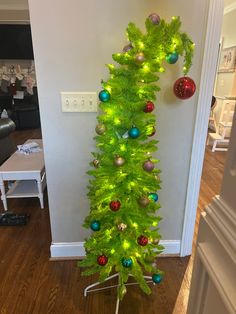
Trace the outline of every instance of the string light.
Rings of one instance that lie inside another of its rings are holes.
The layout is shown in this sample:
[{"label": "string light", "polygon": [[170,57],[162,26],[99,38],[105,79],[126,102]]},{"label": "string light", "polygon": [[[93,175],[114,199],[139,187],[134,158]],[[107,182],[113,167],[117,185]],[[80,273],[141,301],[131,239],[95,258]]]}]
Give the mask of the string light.
[{"label": "string light", "polygon": [[117,125],[119,125],[121,123],[120,119],[116,117],[114,120],[114,124]]},{"label": "string light", "polygon": [[120,145],[120,150],[124,152],[125,151],[127,150],[125,145],[123,144]]},{"label": "string light", "polygon": [[125,240],[123,243],[123,245],[122,245],[124,249],[128,249],[130,247],[130,243],[129,242]]},{"label": "string light", "polygon": [[146,72],[150,71],[150,68],[148,64],[146,63],[145,65],[144,63],[143,70]]},{"label": "string light", "polygon": [[140,47],[139,48],[143,49],[144,47],[144,43],[140,41],[136,44]]}]

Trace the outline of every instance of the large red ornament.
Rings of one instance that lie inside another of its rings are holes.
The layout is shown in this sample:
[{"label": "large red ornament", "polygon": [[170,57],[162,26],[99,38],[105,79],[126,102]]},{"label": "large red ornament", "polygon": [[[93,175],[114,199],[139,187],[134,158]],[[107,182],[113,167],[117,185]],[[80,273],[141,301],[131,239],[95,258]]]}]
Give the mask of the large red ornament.
[{"label": "large red ornament", "polygon": [[110,204],[110,209],[113,211],[118,211],[120,208],[121,204],[119,200],[115,200],[117,201],[111,201]]},{"label": "large red ornament", "polygon": [[175,83],[173,89],[175,96],[181,99],[187,99],[191,97],[192,97],[195,92],[196,88],[195,82],[189,77],[180,77]]},{"label": "large red ornament", "polygon": [[138,244],[142,246],[146,246],[148,243],[148,238],[146,236],[140,235],[142,236],[139,236],[137,240]]},{"label": "large red ornament", "polygon": [[148,101],[145,106],[144,108],[144,112],[149,113],[153,111],[155,107],[153,103],[150,101]]},{"label": "large red ornament", "polygon": [[100,255],[102,256],[98,256],[97,261],[97,263],[101,266],[105,266],[107,264],[108,260],[108,258],[104,255]]}]

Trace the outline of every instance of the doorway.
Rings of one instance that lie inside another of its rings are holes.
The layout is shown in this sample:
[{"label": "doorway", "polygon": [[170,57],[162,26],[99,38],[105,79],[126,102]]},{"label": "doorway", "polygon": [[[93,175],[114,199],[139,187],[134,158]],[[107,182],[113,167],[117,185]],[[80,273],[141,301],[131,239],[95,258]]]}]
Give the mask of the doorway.
[{"label": "doorway", "polygon": [[[236,4],[232,5],[232,3],[224,2],[228,5],[223,10],[223,0],[222,1],[210,1],[209,15],[208,20],[208,28],[206,38],[206,48],[204,54],[203,68],[199,99],[199,108],[196,123],[193,147],[188,189],[186,202],[185,215],[181,247],[181,256],[190,255],[192,252],[192,239],[194,239],[194,228],[196,233],[197,228],[195,225],[195,211],[196,205],[203,210],[205,205],[209,203],[214,195],[219,193],[221,180],[223,173],[223,168],[227,153],[227,146],[225,151],[219,151],[211,152],[212,146],[206,146],[205,139],[208,134],[207,125],[209,125],[210,110],[210,106],[212,99],[212,95],[208,94],[211,90],[219,94],[221,90],[225,97],[218,95],[217,118],[217,126],[225,119],[224,111],[229,112],[229,109],[222,105],[219,99],[223,98],[224,103],[232,102],[235,103],[235,79],[235,70],[230,72],[219,72],[220,61],[219,40],[223,33],[226,39],[228,31],[226,16],[231,18],[234,13],[236,8]],[[228,35],[227,41],[222,42],[221,51],[231,45],[236,45],[236,38]],[[203,172],[200,198],[198,204],[198,199],[203,161],[205,155],[205,162]],[[229,87],[229,78],[230,74],[233,78],[230,89]],[[200,214],[200,208],[197,213],[197,225]],[[227,140],[229,136],[229,130],[227,130],[226,136]],[[222,74],[225,81],[222,82]],[[215,173],[217,180],[213,177]],[[220,24],[223,20],[223,26]],[[219,143],[224,145],[228,143]],[[224,82],[226,87],[223,88]],[[224,19],[222,16],[224,11]]]}]

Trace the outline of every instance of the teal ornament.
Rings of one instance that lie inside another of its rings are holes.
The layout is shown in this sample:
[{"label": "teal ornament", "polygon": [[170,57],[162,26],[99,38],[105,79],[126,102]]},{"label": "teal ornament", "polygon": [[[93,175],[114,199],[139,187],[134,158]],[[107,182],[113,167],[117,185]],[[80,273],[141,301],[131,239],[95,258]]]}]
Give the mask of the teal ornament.
[{"label": "teal ornament", "polygon": [[170,53],[166,56],[166,60],[169,64],[173,64],[177,62],[178,58],[178,54],[175,52],[171,53]]},{"label": "teal ornament", "polygon": [[95,220],[91,222],[90,227],[93,231],[99,231],[101,227],[101,223],[99,221]]},{"label": "teal ornament", "polygon": [[139,137],[140,133],[140,130],[136,127],[132,127],[128,132],[129,137],[134,138],[132,139],[137,139],[135,138]]},{"label": "teal ornament", "polygon": [[122,258],[122,264],[124,267],[129,268],[132,266],[133,262],[131,258]]},{"label": "teal ornament", "polygon": [[149,199],[155,201],[153,202],[157,202],[158,198],[158,195],[155,193],[149,193],[148,199],[149,197]]},{"label": "teal ornament", "polygon": [[161,274],[153,274],[152,277],[153,282],[157,284],[158,284],[162,281],[162,277]]},{"label": "teal ornament", "polygon": [[99,97],[100,101],[105,102],[109,101],[110,97],[110,93],[106,90],[102,90],[101,92],[100,90]]}]

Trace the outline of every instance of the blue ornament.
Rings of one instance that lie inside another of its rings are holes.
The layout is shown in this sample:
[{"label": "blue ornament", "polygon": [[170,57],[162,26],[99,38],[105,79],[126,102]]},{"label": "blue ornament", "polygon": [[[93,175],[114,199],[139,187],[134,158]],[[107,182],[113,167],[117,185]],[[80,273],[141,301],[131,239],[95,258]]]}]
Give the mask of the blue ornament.
[{"label": "blue ornament", "polygon": [[153,282],[157,284],[158,284],[162,281],[162,277],[161,274],[153,274],[152,277]]},{"label": "blue ornament", "polygon": [[100,101],[105,102],[109,101],[110,97],[110,93],[106,90],[102,90],[101,92],[100,90],[99,97]]},{"label": "blue ornament", "polygon": [[95,220],[91,222],[90,227],[93,231],[99,231],[101,226],[101,223],[99,221]]},{"label": "blue ornament", "polygon": [[155,193],[149,193],[148,197],[149,199],[154,201],[155,202],[159,201],[158,200],[158,195]]},{"label": "blue ornament", "polygon": [[172,52],[174,53],[171,53],[166,56],[166,60],[169,64],[173,64],[177,62],[178,58],[178,54],[176,52]]},{"label": "blue ornament", "polygon": [[127,268],[131,267],[133,263],[133,262],[131,258],[124,258],[123,256],[122,261],[122,265]]},{"label": "blue ornament", "polygon": [[136,127],[132,127],[128,132],[129,137],[133,138],[133,139],[137,138],[140,134],[140,130]]}]

